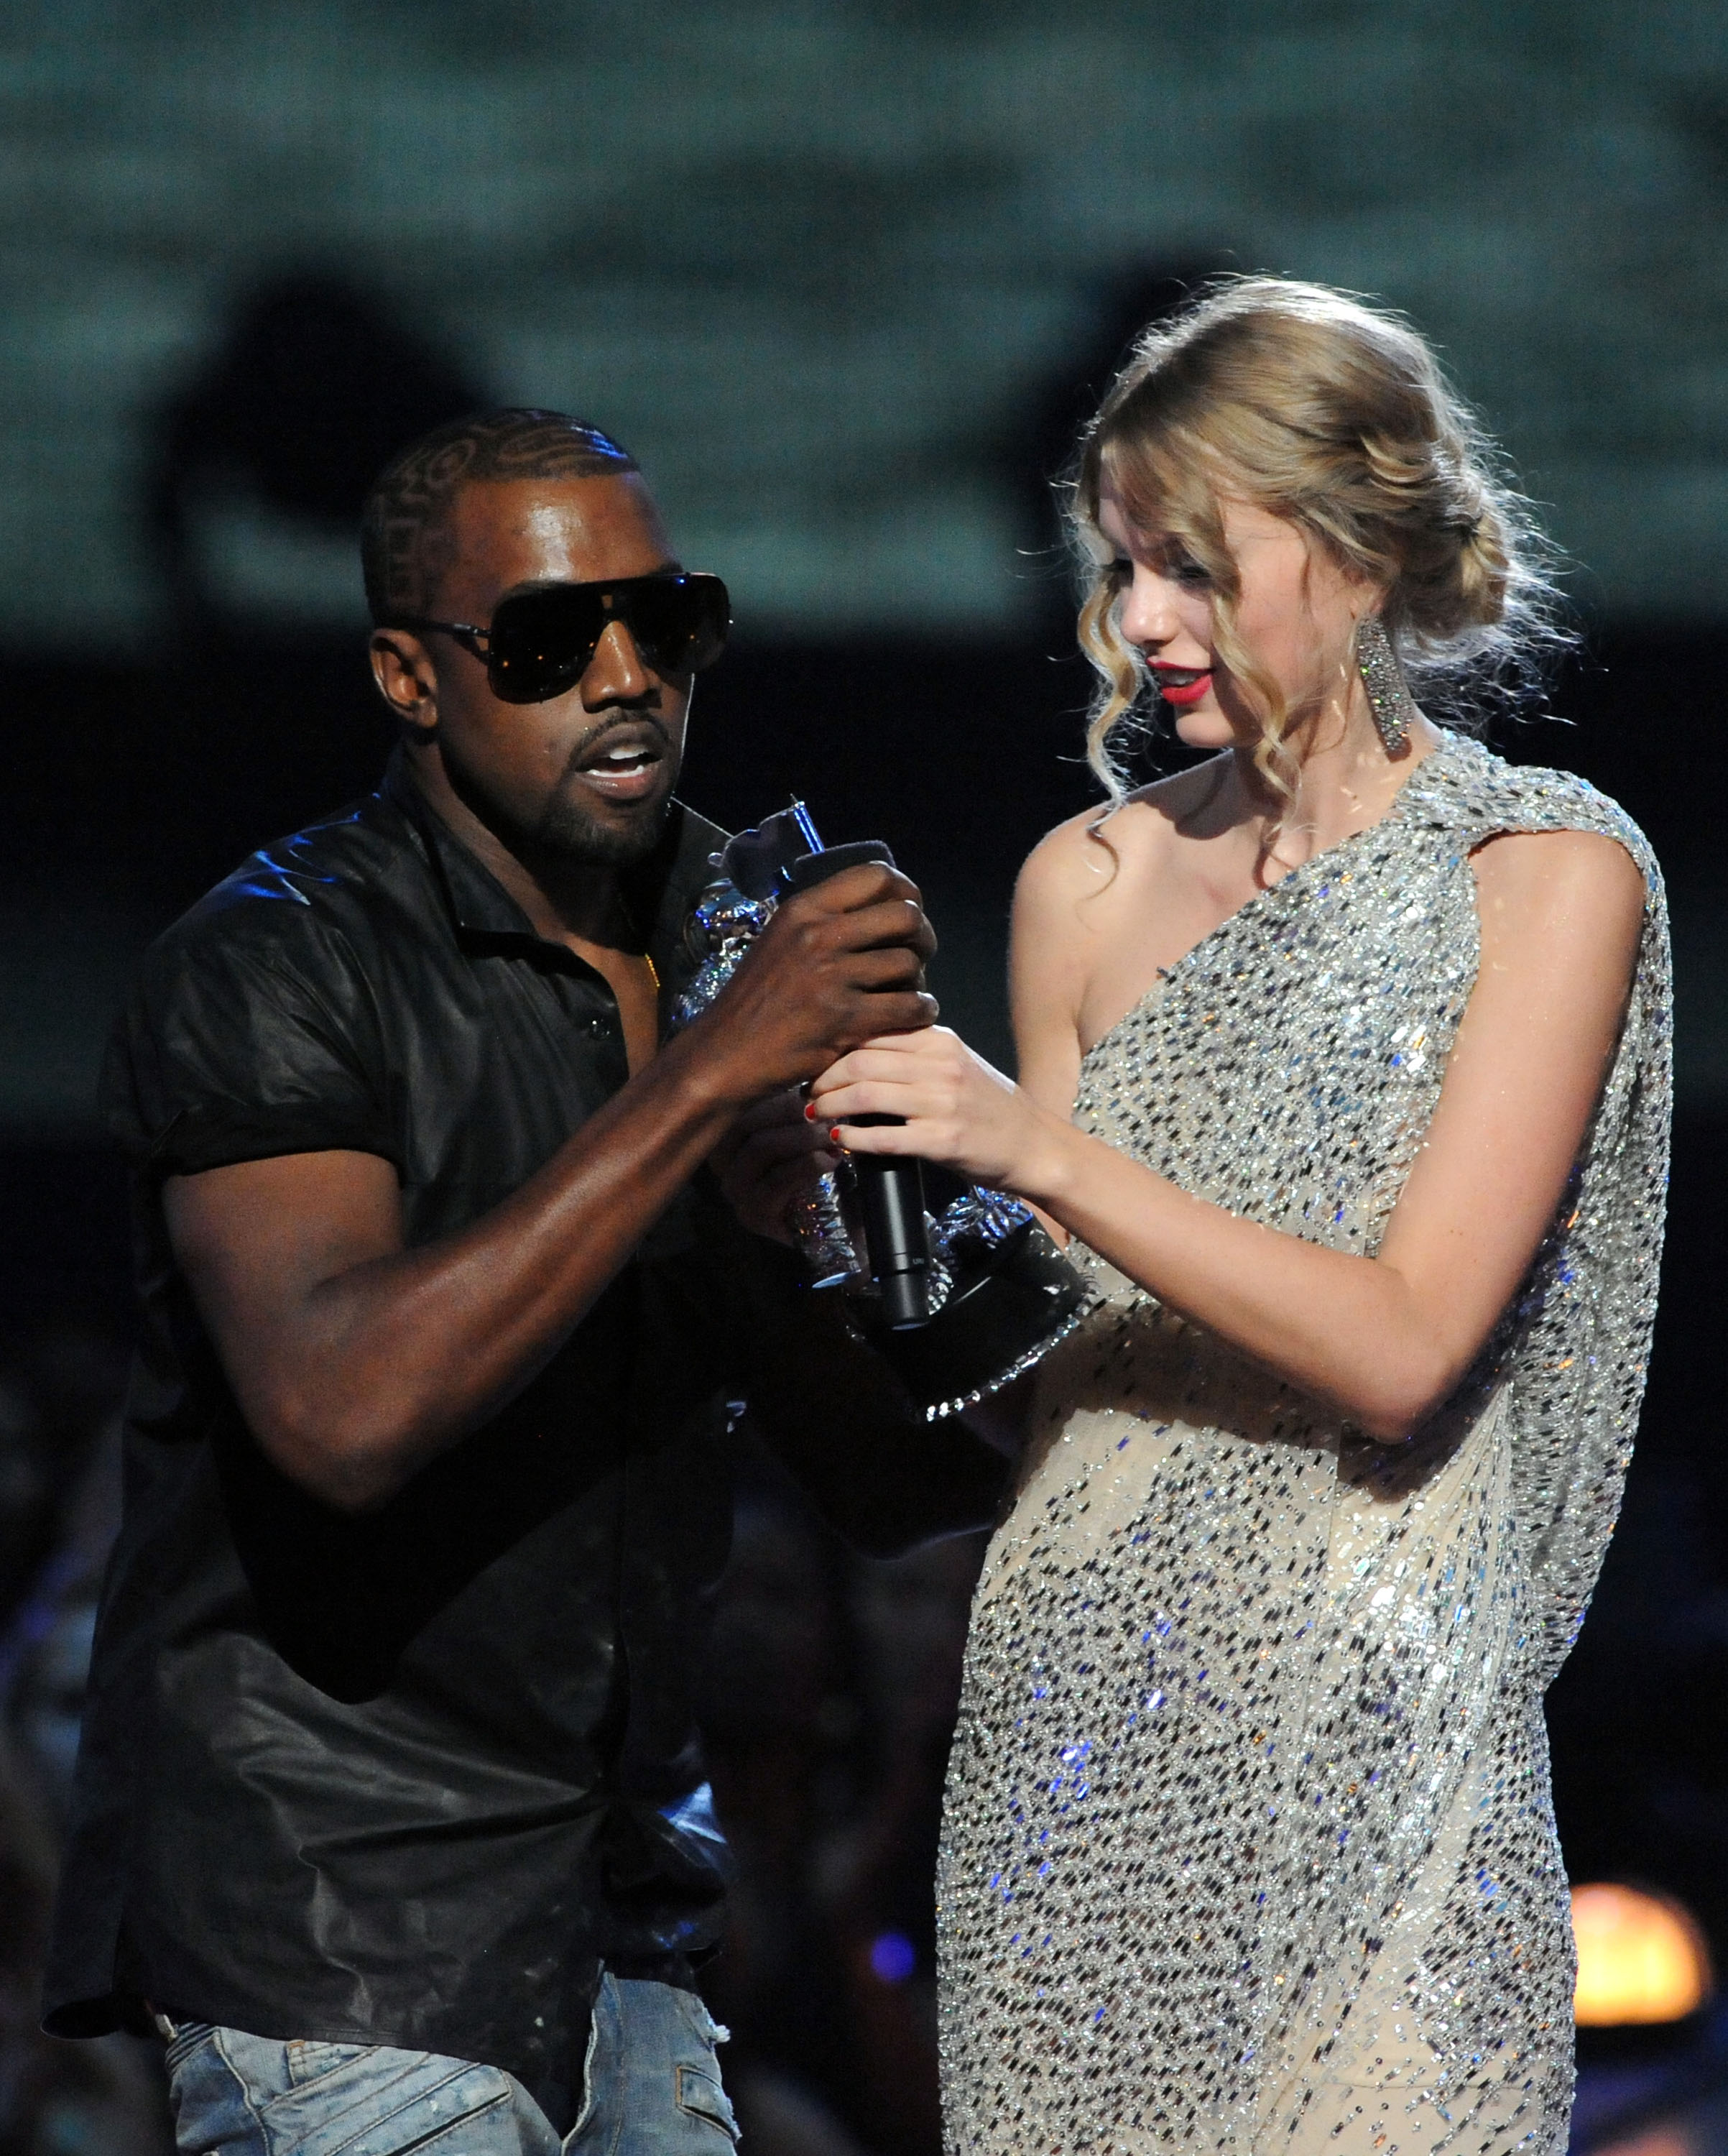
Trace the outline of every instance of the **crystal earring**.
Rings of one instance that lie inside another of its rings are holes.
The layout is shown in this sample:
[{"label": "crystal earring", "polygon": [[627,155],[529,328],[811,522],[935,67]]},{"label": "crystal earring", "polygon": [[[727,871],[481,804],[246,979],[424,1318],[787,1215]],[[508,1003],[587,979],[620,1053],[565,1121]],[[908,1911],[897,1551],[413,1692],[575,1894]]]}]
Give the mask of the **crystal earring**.
[{"label": "crystal earring", "polygon": [[1409,690],[1401,664],[1381,619],[1371,614],[1359,623],[1356,636],[1356,659],[1382,745],[1389,757],[1402,755],[1407,745],[1411,721],[1420,714]]}]

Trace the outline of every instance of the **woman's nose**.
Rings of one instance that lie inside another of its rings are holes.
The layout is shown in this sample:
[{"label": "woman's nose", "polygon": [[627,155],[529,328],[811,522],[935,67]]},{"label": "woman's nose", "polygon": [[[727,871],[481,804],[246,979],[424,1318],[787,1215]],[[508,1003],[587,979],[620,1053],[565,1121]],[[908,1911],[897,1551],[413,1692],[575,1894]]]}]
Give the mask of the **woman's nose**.
[{"label": "woman's nose", "polygon": [[1121,633],[1126,641],[1143,649],[1154,649],[1169,641],[1177,634],[1181,624],[1175,608],[1175,587],[1169,580],[1137,564],[1131,584],[1122,598],[1120,617]]}]

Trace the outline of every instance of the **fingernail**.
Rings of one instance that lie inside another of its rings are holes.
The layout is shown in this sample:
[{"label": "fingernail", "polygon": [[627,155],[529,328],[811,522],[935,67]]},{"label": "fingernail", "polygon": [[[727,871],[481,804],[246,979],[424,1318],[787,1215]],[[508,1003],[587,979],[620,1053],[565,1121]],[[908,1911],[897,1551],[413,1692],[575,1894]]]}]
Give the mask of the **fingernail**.
[{"label": "fingernail", "polygon": [[818,1110],[813,1103],[806,1103],[803,1112],[806,1121],[815,1122],[818,1116]]},{"label": "fingernail", "polygon": [[837,1145],[841,1143],[841,1133],[840,1129],[838,1126],[830,1127],[828,1134],[830,1142]]}]

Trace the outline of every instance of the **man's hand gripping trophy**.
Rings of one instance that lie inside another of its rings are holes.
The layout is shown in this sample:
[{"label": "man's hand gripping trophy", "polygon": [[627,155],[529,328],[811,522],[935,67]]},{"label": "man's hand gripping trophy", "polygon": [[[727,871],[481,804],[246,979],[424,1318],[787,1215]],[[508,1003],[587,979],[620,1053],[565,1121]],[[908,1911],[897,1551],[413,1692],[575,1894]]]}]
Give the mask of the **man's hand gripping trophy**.
[{"label": "man's hand gripping trophy", "polygon": [[[1084,1285],[1021,1200],[974,1185],[960,1185],[931,1212],[920,1163],[849,1155],[797,1188],[787,1209],[814,1291],[839,1294],[855,1330],[886,1355],[930,1420],[987,1398],[1030,1368],[1074,1326],[1088,1298]],[[804,805],[799,803],[737,835],[712,860],[715,874],[690,914],[685,936],[698,968],[674,1010],[674,1027],[688,1024],[714,1003],[787,897],[866,861],[894,865],[889,848],[872,840],[825,850]]]}]

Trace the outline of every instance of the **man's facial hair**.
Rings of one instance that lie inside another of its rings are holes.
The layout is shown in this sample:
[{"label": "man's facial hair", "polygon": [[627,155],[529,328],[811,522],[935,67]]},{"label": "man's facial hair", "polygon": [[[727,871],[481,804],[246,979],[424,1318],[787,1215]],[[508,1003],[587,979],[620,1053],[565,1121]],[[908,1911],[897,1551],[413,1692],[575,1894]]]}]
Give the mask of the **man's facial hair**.
[{"label": "man's facial hair", "polygon": [[663,836],[673,801],[669,788],[665,795],[624,828],[605,825],[587,814],[580,803],[561,791],[553,794],[529,836],[530,844],[540,855],[590,866],[624,869],[634,865],[652,854]]}]

